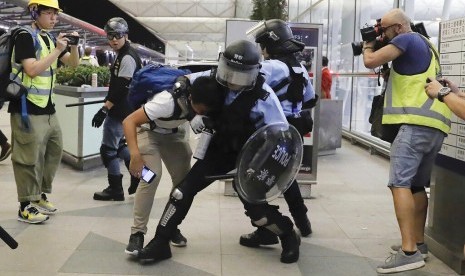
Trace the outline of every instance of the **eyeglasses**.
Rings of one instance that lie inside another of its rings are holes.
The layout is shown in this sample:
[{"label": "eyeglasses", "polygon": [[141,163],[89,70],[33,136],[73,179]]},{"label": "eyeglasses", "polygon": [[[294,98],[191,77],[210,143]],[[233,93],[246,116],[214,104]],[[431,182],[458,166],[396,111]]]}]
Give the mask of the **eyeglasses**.
[{"label": "eyeglasses", "polygon": [[40,13],[47,16],[51,16],[53,15],[57,16],[59,12],[56,10],[50,10],[48,11],[43,11]]},{"label": "eyeglasses", "polygon": [[109,40],[113,40],[114,38],[119,39],[120,39],[126,34],[122,33],[108,33],[107,35],[107,39]]},{"label": "eyeglasses", "polygon": [[398,25],[402,25],[398,23],[396,23],[391,25],[390,25],[386,27],[381,27],[383,31],[383,32],[387,32],[388,29],[392,27]]}]

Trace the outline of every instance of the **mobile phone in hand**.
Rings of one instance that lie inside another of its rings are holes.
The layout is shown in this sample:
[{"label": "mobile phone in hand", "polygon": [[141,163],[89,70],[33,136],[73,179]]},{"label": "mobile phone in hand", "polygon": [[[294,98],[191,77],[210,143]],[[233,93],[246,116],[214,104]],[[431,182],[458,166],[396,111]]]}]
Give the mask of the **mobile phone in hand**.
[{"label": "mobile phone in hand", "polygon": [[148,183],[151,183],[156,176],[156,174],[147,167],[144,165],[142,169],[141,175],[141,179]]}]

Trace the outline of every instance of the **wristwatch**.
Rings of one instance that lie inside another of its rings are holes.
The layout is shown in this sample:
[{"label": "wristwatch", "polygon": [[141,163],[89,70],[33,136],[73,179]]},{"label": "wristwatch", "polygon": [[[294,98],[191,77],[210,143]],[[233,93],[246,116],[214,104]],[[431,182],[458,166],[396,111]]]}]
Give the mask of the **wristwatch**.
[{"label": "wristwatch", "polygon": [[448,87],[442,87],[439,91],[437,97],[440,102],[443,102],[443,98],[451,92],[451,89]]}]

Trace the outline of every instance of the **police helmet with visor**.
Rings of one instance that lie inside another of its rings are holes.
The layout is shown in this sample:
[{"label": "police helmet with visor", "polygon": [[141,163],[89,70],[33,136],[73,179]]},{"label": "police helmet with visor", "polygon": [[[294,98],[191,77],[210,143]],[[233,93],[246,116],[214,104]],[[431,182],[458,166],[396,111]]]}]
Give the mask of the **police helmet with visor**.
[{"label": "police helmet with visor", "polygon": [[260,58],[261,56],[255,44],[246,40],[239,40],[227,46],[224,52],[220,54],[216,76],[217,81],[224,86],[236,91],[251,90],[255,85],[260,69]]},{"label": "police helmet with visor", "polygon": [[129,31],[127,22],[122,18],[120,17],[115,17],[110,19],[109,19],[104,27],[104,31],[106,32],[107,36],[107,38],[111,40],[114,38],[119,39],[123,37],[124,35],[128,34]]},{"label": "police helmet with visor", "polygon": [[256,42],[260,44],[262,48],[266,48],[267,52],[270,54],[284,54],[297,52],[304,50],[305,44],[301,42],[296,40],[293,35],[291,28],[283,20],[277,19],[269,19],[271,20],[262,21],[247,31],[247,35],[253,37]]}]

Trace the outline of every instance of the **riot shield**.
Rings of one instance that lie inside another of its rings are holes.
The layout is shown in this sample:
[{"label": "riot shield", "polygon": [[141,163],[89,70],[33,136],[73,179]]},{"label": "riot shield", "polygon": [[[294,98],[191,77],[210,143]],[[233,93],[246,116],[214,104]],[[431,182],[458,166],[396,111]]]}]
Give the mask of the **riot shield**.
[{"label": "riot shield", "polygon": [[299,170],[301,164],[303,152],[303,144],[301,136],[297,130],[291,125],[284,123],[277,123],[264,126],[256,131],[248,140],[239,154],[236,164],[237,172],[234,178],[234,184],[239,195],[250,203],[257,204],[271,201],[286,191],[294,180]]}]

